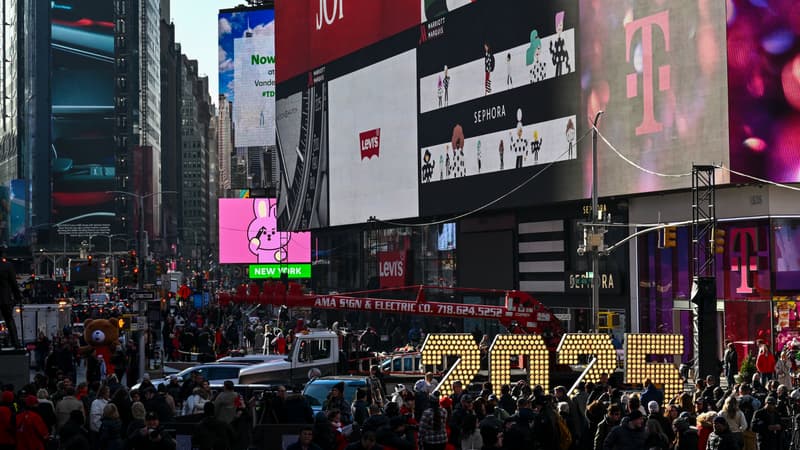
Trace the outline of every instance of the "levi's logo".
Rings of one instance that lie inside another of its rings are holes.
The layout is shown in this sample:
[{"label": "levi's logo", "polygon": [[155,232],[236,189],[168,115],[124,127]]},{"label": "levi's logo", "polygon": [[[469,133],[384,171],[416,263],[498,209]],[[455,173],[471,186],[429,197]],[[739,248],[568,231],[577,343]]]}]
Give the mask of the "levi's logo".
[{"label": "levi's logo", "polygon": [[360,133],[360,148],[362,160],[366,158],[371,158],[372,156],[379,157],[380,143],[380,128],[371,130]]},{"label": "levi's logo", "polygon": [[379,270],[379,277],[399,277],[404,276],[404,260],[400,259],[401,260],[389,261],[385,261],[380,265]]}]

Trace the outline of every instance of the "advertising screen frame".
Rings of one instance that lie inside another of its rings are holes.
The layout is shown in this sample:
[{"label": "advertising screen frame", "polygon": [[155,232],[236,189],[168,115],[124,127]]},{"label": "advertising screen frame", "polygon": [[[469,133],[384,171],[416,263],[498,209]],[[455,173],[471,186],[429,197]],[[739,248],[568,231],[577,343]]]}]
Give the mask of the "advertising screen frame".
[{"label": "advertising screen frame", "polygon": [[311,262],[311,232],[285,232],[278,229],[275,213],[277,200],[270,198],[221,198],[217,201],[219,205],[219,264],[290,264]]}]

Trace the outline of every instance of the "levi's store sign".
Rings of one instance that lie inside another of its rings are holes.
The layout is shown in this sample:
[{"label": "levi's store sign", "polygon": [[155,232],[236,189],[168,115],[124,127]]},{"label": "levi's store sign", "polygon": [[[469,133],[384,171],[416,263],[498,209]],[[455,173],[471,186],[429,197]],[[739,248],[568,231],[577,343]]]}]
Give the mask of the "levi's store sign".
[{"label": "levi's store sign", "polygon": [[409,259],[409,251],[399,251],[395,252],[378,252],[379,276],[379,282],[381,288],[399,287],[406,286],[409,279],[409,272],[407,263]]},{"label": "levi's store sign", "polygon": [[398,1],[372,0],[294,0],[275,2],[276,34],[276,54],[287,55],[277,67],[276,79],[278,83],[306,72],[417,25],[421,22],[421,9],[419,1],[406,0]]},{"label": "levi's store sign", "polygon": [[380,128],[379,128],[359,133],[359,138],[361,155],[361,159],[367,159],[373,157],[371,156],[379,157],[380,145]]}]

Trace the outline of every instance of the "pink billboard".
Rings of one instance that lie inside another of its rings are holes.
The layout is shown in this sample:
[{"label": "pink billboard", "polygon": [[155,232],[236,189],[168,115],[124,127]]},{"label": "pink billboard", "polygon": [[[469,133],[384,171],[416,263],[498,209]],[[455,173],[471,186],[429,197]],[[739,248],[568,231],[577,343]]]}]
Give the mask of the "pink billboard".
[{"label": "pink billboard", "polygon": [[311,232],[283,232],[278,230],[275,212],[277,203],[275,199],[261,198],[225,198],[219,200],[219,263],[226,264],[310,263],[311,259]]}]

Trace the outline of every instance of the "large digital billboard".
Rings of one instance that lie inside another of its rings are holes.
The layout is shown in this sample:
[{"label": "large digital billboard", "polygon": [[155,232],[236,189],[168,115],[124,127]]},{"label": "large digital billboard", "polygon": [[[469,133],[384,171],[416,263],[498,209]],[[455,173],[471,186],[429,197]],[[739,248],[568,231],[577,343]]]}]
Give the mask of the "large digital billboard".
[{"label": "large digital billboard", "polygon": [[[579,130],[590,130],[590,121],[598,110],[606,111],[599,121],[599,130],[613,148],[601,139],[598,145],[599,191],[602,196],[621,195],[691,187],[692,164],[728,164],[725,28],[726,2],[687,0],[657,2],[646,0],[601,0],[594,2],[581,2],[580,25],[583,32],[580,40],[582,104]],[[577,175],[582,192],[573,192],[574,197],[589,197],[591,190],[591,140],[588,136],[578,145],[581,173]],[[727,183],[727,173],[718,173],[717,184]],[[637,166],[626,162],[615,150]]]},{"label": "large digital billboard", "polygon": [[[475,205],[495,199],[550,163],[559,170],[577,158],[576,139],[580,89],[576,48],[578,15],[576,0],[543,3],[495,2],[479,2],[456,10],[425,25],[420,45],[419,88],[419,173],[422,215],[433,215],[471,209]],[[542,184],[533,183],[527,192],[535,192],[540,201],[557,197],[563,189],[551,184],[549,193],[541,190]],[[523,199],[530,195],[521,193],[518,198]]]},{"label": "large digital billboard", "polygon": [[[404,10],[409,2],[394,2],[362,8],[350,7],[360,2],[286,2],[277,10],[277,49],[299,57],[286,65],[278,64],[277,115],[280,163],[282,167],[280,219],[290,230],[363,223],[371,217],[386,220],[453,215],[488,206],[495,209],[545,204],[589,197],[592,184],[591,117],[603,109],[598,149],[599,195],[610,196],[691,187],[691,164],[728,163],[724,3],[683,0],[668,3],[639,0],[478,1],[420,0],[416,13]],[[386,119],[407,130],[392,164],[374,164],[385,156]],[[332,50],[340,26],[355,18],[369,25],[352,40]],[[408,123],[406,95],[416,100],[416,124]],[[307,20],[283,36],[297,14]],[[370,28],[380,22],[383,30],[402,29],[392,35]],[[386,16],[386,8],[401,10],[394,19]],[[415,77],[411,94],[406,83],[409,76]],[[312,21],[319,8],[320,27]],[[414,175],[407,172],[409,163],[415,164]]]},{"label": "large digital billboard", "polygon": [[276,47],[278,55],[284,55],[277,67],[277,79],[279,83],[300,75],[348,54],[394,35],[420,23],[421,7],[415,0],[391,1],[359,0],[294,0],[276,2]]},{"label": "large digital billboard", "polygon": [[224,264],[264,264],[307,263],[311,262],[311,232],[292,233],[278,230],[276,215],[276,200],[265,198],[220,198],[219,203],[219,263]]},{"label": "large digital billboard", "polygon": [[275,144],[275,13],[272,8],[220,11],[218,18],[219,93],[233,104],[234,146],[238,148],[271,146]]},{"label": "large digital billboard", "polygon": [[[767,2],[763,1],[728,0],[727,42],[729,102],[729,123],[731,166],[734,170],[758,177],[785,183],[800,182],[800,17],[797,3],[790,1]],[[747,182],[751,180],[732,175],[733,180]]]},{"label": "large digital billboard", "polygon": [[416,183],[407,183],[417,177],[414,137],[417,131],[416,108],[416,51],[410,50],[388,59],[329,81],[329,110],[330,218],[330,226],[365,222],[371,217],[416,217],[418,213],[417,202],[418,192]]},{"label": "large digital billboard", "polygon": [[51,62],[52,140],[51,144],[52,198],[53,207],[51,221],[56,223],[88,214],[93,214],[79,221],[110,223],[110,217],[116,212],[112,194],[107,192],[116,188],[116,166],[113,135],[114,67],[114,45],[113,2],[96,2],[84,0],[70,0],[51,3]]}]

